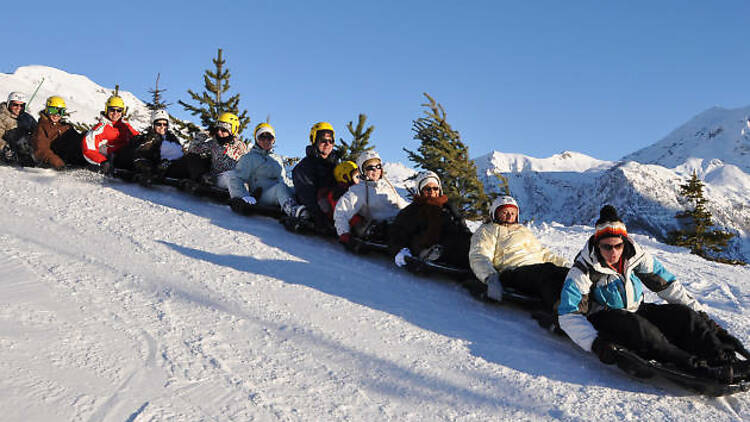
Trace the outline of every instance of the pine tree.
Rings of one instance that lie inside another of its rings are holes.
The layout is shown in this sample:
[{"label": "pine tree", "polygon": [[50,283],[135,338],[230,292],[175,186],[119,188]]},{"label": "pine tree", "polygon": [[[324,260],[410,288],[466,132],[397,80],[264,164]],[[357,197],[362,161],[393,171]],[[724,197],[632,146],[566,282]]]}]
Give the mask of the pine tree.
[{"label": "pine tree", "polygon": [[424,112],[425,116],[414,120],[412,128],[415,139],[421,142],[416,153],[405,148],[410,160],[423,169],[435,172],[441,179],[444,192],[459,208],[468,219],[481,219],[486,214],[490,197],[485,193],[483,184],[478,177],[475,163],[469,159],[469,149],[461,140],[459,132],[453,129],[446,120],[446,113],[442,105],[438,104],[429,94],[423,93],[429,102],[421,105],[428,108]]},{"label": "pine tree", "polygon": [[369,145],[369,139],[375,127],[371,125],[366,128],[365,127],[367,116],[364,114],[358,114],[358,123],[355,129],[352,120],[346,125],[352,137],[352,139],[350,144],[346,142],[341,137],[339,145],[337,145],[335,153],[340,157],[342,161],[356,161],[356,158],[364,151],[373,149],[375,147]]},{"label": "pine tree", "polygon": [[[250,118],[247,114],[247,110],[239,110],[240,93],[225,99],[221,96],[228,91],[230,87],[230,79],[231,75],[228,69],[224,67],[226,62],[223,58],[222,53],[222,49],[218,49],[217,57],[211,60],[215,67],[214,71],[206,70],[203,77],[204,81],[204,90],[200,95],[189,89],[187,92],[194,101],[198,103],[197,105],[192,105],[180,100],[178,103],[187,111],[193,115],[200,117],[201,123],[204,127],[212,127],[216,122],[221,113],[228,112],[237,115],[240,121],[238,136],[250,124]],[[185,124],[186,129],[190,124]],[[178,126],[184,127],[178,123]]]},{"label": "pine tree", "polygon": [[160,89],[159,87],[160,73],[157,73],[157,77],[155,83],[155,88],[147,90],[151,96],[151,102],[146,104],[148,109],[152,111],[162,109],[166,109],[169,105],[162,100],[162,93],[166,91],[166,89]]},{"label": "pine tree", "polygon": [[704,184],[698,177],[695,171],[688,182],[680,186],[680,195],[693,205],[694,203],[694,208],[676,214],[676,217],[687,221],[686,228],[669,232],[668,244],[690,248],[691,253],[710,259],[715,259],[714,255],[724,250],[729,242],[735,235],[725,231],[713,229],[712,215],[706,208],[707,201],[703,195]]}]

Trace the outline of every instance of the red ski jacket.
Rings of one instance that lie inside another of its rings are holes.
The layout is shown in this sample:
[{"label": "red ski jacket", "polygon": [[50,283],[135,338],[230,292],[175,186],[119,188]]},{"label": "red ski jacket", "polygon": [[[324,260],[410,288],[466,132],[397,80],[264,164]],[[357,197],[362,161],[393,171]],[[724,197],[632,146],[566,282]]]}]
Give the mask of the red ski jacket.
[{"label": "red ski jacket", "polygon": [[100,122],[87,132],[82,141],[82,150],[84,158],[89,162],[93,164],[99,164],[108,159],[111,154],[116,152],[129,143],[130,139],[134,136],[139,134],[130,124],[121,120],[114,123],[105,119]]}]

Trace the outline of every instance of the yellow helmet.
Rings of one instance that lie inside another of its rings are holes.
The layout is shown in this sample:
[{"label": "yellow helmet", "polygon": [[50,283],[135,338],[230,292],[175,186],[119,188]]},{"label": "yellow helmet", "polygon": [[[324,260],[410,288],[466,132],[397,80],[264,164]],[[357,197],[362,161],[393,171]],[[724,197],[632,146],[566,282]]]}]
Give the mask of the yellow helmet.
[{"label": "yellow helmet", "polygon": [[52,96],[47,99],[46,103],[46,107],[66,108],[66,104],[63,98],[59,96]]},{"label": "yellow helmet", "polygon": [[359,170],[355,162],[349,161],[343,161],[337,165],[334,169],[334,177],[337,182],[344,183],[352,183],[351,176],[354,171]]},{"label": "yellow helmet", "polygon": [[228,112],[224,112],[219,116],[216,127],[219,128],[223,128],[229,131],[232,135],[236,135],[238,131],[240,123],[238,117],[234,114]]},{"label": "yellow helmet", "polygon": [[276,137],[274,128],[268,123],[263,122],[263,123],[258,124],[255,128],[254,133],[254,138],[257,143],[258,136],[264,133],[270,133],[274,138]]},{"label": "yellow helmet", "polygon": [[108,108],[113,107],[119,108],[123,110],[123,115],[127,113],[127,109],[123,100],[121,97],[113,95],[109,97],[105,104],[105,107],[104,112],[106,113],[108,109]]},{"label": "yellow helmet", "polygon": [[333,140],[335,137],[335,132],[331,124],[327,122],[318,122],[311,127],[310,134],[310,144],[314,144],[317,137],[318,132],[326,130],[331,131]]}]

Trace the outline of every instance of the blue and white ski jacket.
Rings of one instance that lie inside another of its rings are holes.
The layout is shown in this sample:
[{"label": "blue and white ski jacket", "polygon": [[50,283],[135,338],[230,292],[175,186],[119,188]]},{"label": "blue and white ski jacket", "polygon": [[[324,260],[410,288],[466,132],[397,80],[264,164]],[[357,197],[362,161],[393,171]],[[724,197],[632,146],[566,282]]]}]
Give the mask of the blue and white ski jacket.
[{"label": "blue and white ski jacket", "polygon": [[587,319],[588,315],[606,309],[621,309],[632,312],[636,312],[643,301],[643,289],[644,285],[669,303],[685,305],[696,311],[703,311],[702,306],[692,297],[687,292],[672,273],[665,269],[661,263],[631,239],[626,237],[623,255],[625,259],[624,274],[620,274],[599,261],[596,251],[596,243],[592,237],[576,257],[563,285],[558,311],[560,328],[577,344],[586,351],[591,351],[591,346],[598,333]]}]

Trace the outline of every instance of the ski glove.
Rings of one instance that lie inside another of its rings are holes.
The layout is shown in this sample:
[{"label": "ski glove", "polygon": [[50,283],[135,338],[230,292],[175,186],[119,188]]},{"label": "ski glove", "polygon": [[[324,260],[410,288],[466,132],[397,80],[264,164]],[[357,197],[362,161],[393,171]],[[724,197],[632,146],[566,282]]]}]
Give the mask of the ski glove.
[{"label": "ski glove", "polygon": [[253,205],[257,204],[257,200],[255,197],[251,196],[245,196],[241,199],[245,202],[250,205]]},{"label": "ski glove", "polygon": [[403,248],[396,254],[394,259],[395,265],[401,268],[402,268],[407,265],[405,257],[409,257],[414,257],[413,256],[410,251],[409,248]]},{"label": "ski glove", "polygon": [[593,353],[596,354],[601,362],[608,365],[614,364],[616,361],[616,354],[614,344],[601,338],[597,336],[592,344],[591,348]]},{"label": "ski glove", "polygon": [[485,281],[487,285],[487,297],[494,300],[498,302],[502,302],[503,292],[503,287],[498,273],[496,272],[487,277]]},{"label": "ski glove", "polygon": [[349,244],[351,237],[350,233],[347,232],[339,236],[339,242],[345,245]]}]

